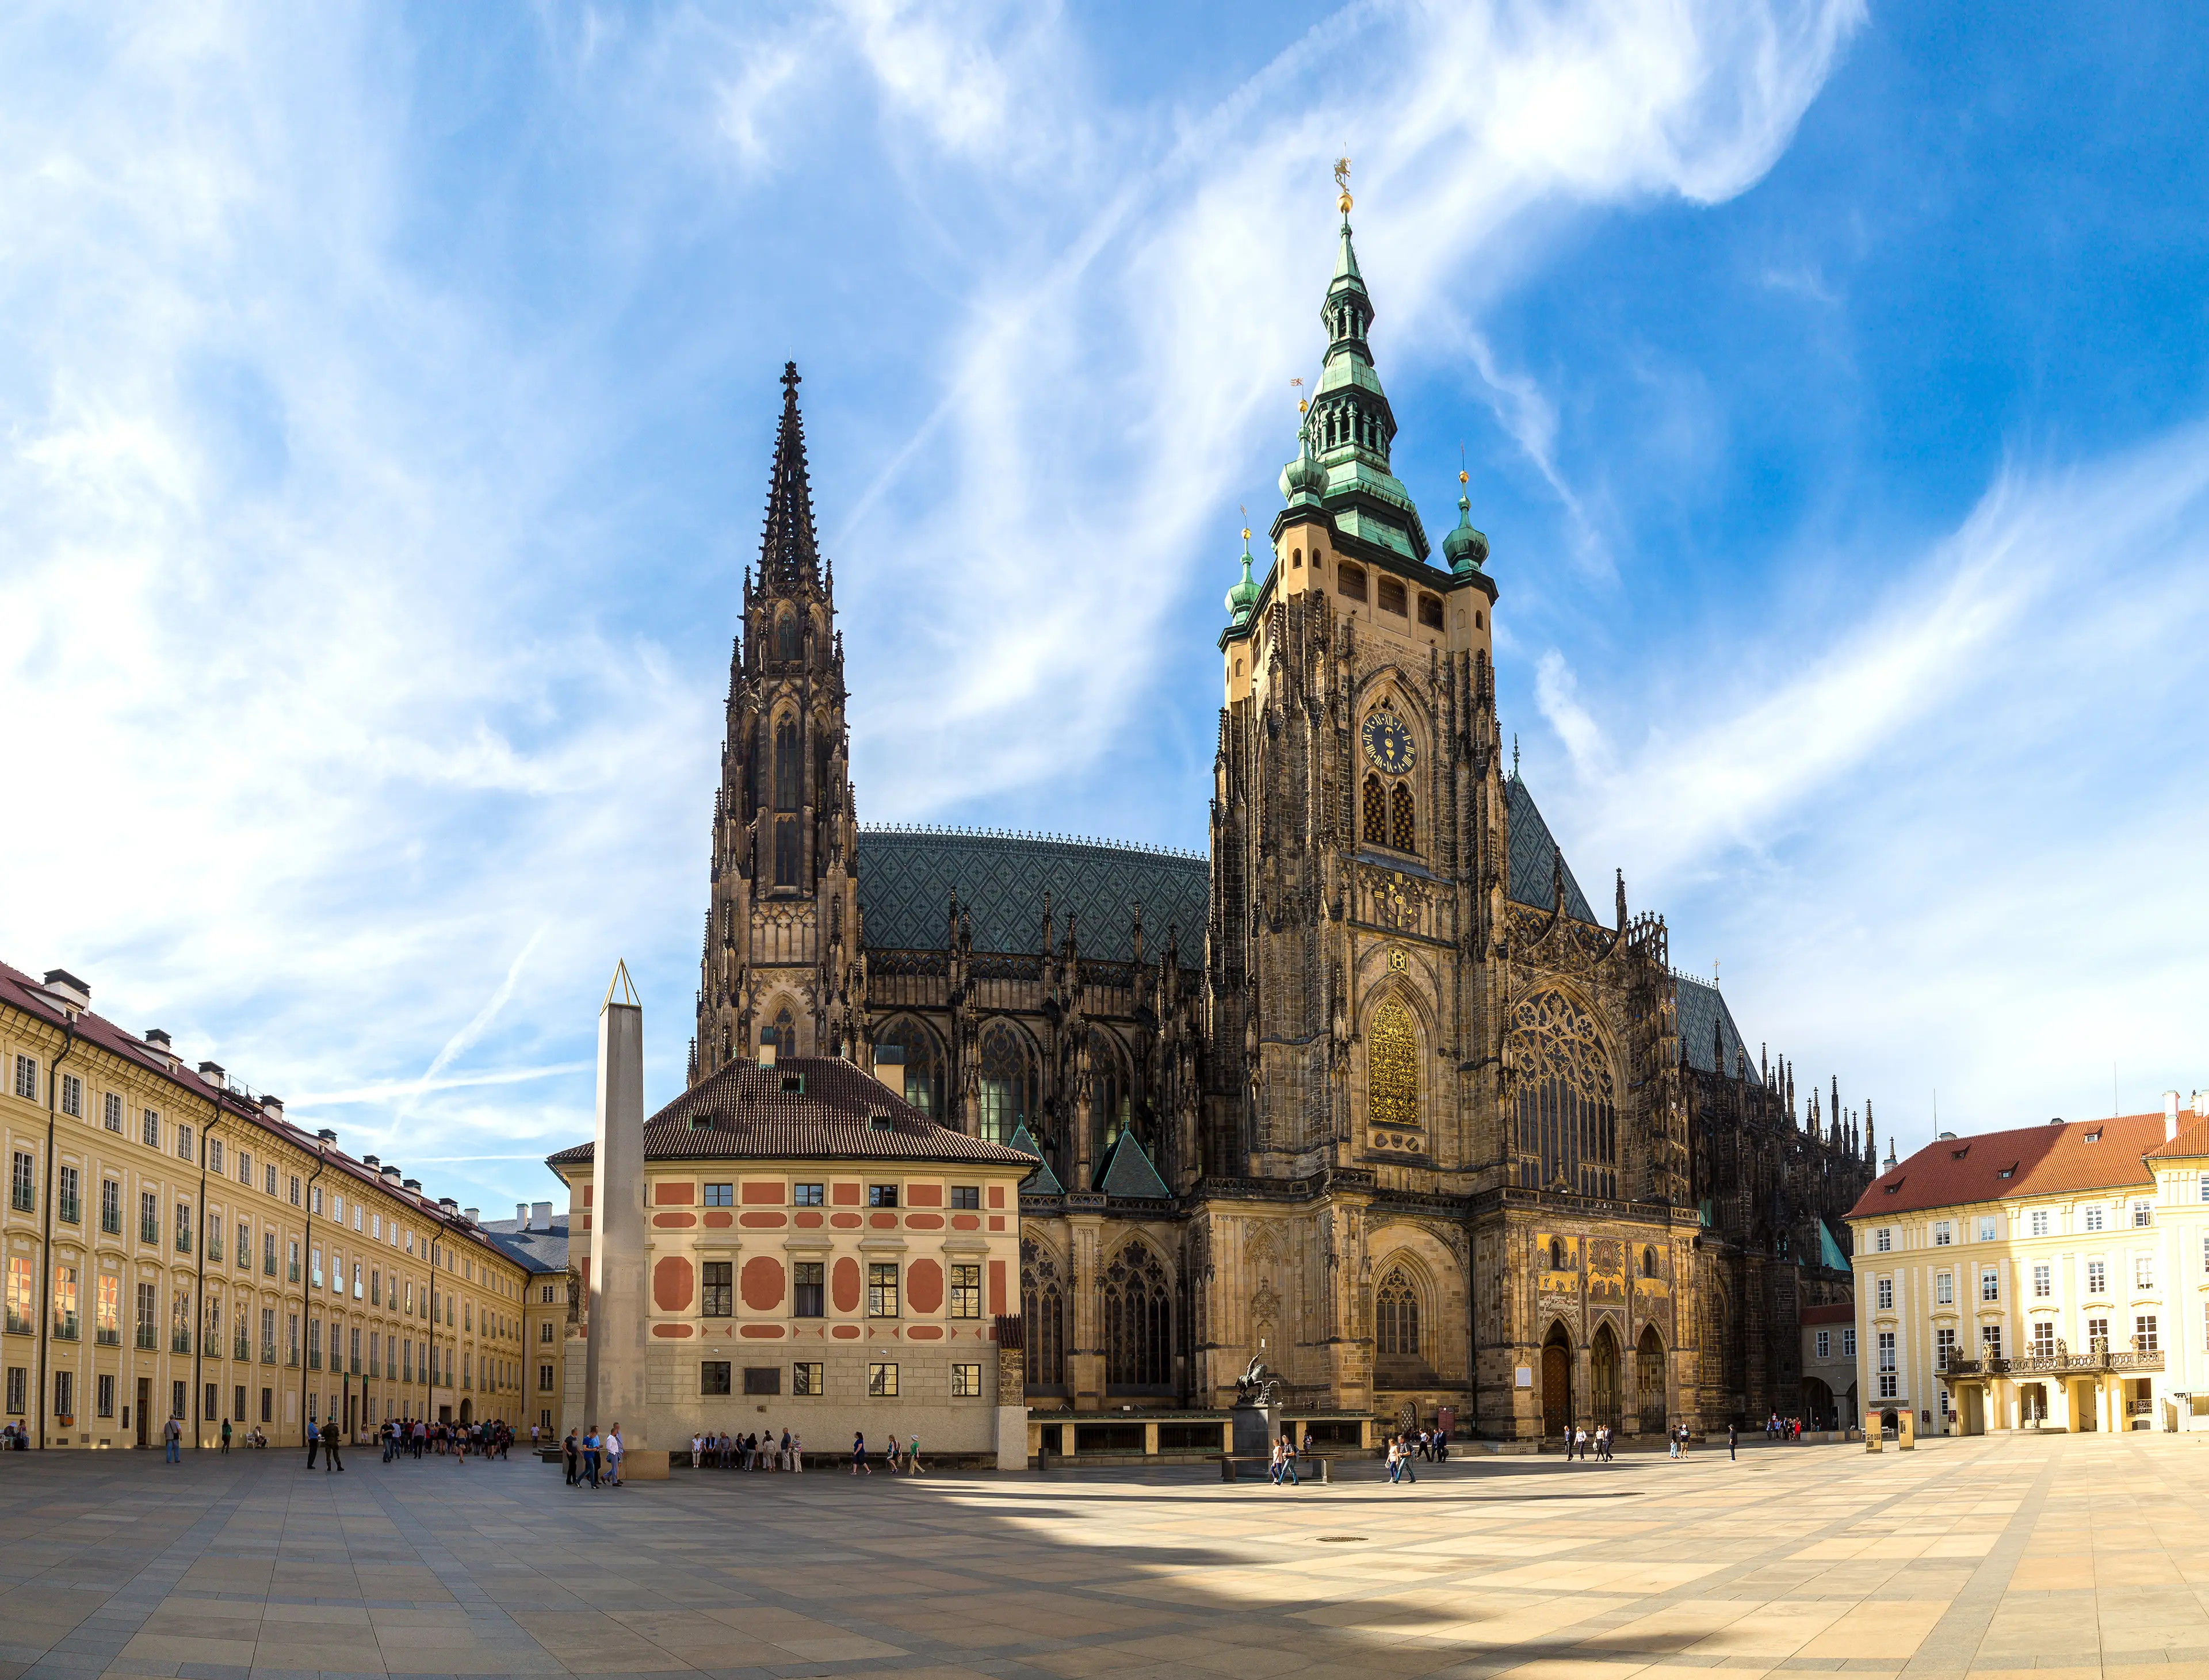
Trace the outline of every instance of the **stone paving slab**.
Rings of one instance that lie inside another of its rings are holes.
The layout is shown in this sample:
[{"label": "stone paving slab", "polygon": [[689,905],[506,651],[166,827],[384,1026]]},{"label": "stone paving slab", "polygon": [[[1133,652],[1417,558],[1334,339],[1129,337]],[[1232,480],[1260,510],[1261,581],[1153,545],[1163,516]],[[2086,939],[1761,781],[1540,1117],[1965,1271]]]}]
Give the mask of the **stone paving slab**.
[{"label": "stone paving slab", "polygon": [[1482,1459],[1424,1469],[1418,1485],[1392,1488],[1359,1465],[1331,1486],[1219,1483],[1195,1470],[1132,1470],[897,1479],[702,1473],[599,1492],[564,1487],[557,1466],[355,1458],[343,1475],[305,1472],[294,1455],[0,1455],[0,1677],[232,1680],[502,1675],[989,1677],[1492,1680],[1748,1680],[1771,1674],[1869,1674],[1917,1680],[2062,1680],[2109,1674],[2209,1679],[2209,1439],[2134,1434],[1933,1440],[1910,1455],[1821,1445],[1568,1466],[1557,1460]]}]

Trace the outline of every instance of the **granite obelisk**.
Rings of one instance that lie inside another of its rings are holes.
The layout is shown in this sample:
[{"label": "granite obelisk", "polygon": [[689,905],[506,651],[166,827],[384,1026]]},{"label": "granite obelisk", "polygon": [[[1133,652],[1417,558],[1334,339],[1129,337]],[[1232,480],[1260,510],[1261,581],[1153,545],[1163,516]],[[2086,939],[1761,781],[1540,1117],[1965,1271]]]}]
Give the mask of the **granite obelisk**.
[{"label": "granite obelisk", "polygon": [[600,1012],[592,1198],[585,1361],[585,1425],[603,1434],[617,1424],[623,1445],[623,1476],[656,1479],[666,1475],[667,1453],[648,1441],[646,1307],[646,1222],[643,1136],[641,1008],[623,963],[618,963]]}]

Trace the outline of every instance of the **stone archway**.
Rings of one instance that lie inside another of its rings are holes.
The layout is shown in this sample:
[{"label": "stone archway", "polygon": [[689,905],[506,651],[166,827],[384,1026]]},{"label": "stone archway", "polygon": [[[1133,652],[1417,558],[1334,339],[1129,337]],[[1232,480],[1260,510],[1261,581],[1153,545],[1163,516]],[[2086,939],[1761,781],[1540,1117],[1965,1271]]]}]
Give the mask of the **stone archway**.
[{"label": "stone archway", "polygon": [[1593,1421],[1599,1426],[1607,1425],[1616,1432],[1622,1424],[1622,1377],[1620,1350],[1610,1324],[1606,1323],[1599,1325],[1591,1348],[1591,1396]]},{"label": "stone archway", "polygon": [[1572,1350],[1563,1325],[1554,1323],[1542,1348],[1541,1365],[1543,1431],[1545,1437],[1568,1434],[1574,1416],[1571,1389]]},{"label": "stone archway", "polygon": [[1655,1324],[1646,1325],[1637,1347],[1637,1386],[1640,1406],[1640,1431],[1645,1434],[1663,1434],[1668,1426],[1668,1391],[1665,1357],[1662,1341]]}]

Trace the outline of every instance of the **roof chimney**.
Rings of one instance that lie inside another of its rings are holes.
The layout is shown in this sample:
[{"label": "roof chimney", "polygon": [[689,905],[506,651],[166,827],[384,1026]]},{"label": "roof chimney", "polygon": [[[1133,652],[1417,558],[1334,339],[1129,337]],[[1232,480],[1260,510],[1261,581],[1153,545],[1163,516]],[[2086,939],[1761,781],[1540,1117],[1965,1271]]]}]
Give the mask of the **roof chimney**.
[{"label": "roof chimney", "polygon": [[469,1223],[479,1223],[479,1209],[472,1207],[462,1209],[463,1216]]},{"label": "roof chimney", "polygon": [[405,1179],[403,1182],[403,1189],[418,1195],[422,1188],[422,1182],[418,1179]]},{"label": "roof chimney", "polygon": [[280,1097],[264,1094],[261,1100],[263,1113],[271,1119],[280,1122],[284,1119],[284,1102]]},{"label": "roof chimney", "polygon": [[45,989],[61,1001],[71,1015],[89,1009],[89,987],[64,969],[55,969],[45,971],[43,982]]},{"label": "roof chimney", "polygon": [[2180,1095],[2175,1089],[2164,1093],[2164,1142],[2169,1143],[2176,1140],[2179,1128],[2179,1114]]},{"label": "roof chimney", "polygon": [[530,1229],[530,1210],[528,1203],[516,1203],[516,1223],[519,1230],[526,1232]]},{"label": "roof chimney", "polygon": [[438,1199],[437,1206],[450,1215],[458,1212],[458,1205],[454,1198],[445,1197]]},{"label": "roof chimney", "polygon": [[778,1045],[773,1031],[771,1028],[762,1032],[757,1059],[758,1066],[770,1070],[776,1065]]},{"label": "roof chimney", "polygon": [[362,1156],[362,1164],[371,1169],[380,1169],[381,1165],[380,1159],[377,1155],[371,1154]]},{"label": "roof chimney", "polygon": [[[326,1127],[317,1130],[316,1136],[322,1143],[334,1145],[337,1139],[337,1134],[334,1129]],[[280,1104],[278,1112],[280,1113]]]},{"label": "roof chimney", "polygon": [[164,1052],[170,1052],[172,1047],[171,1036],[166,1030],[157,1028],[147,1030],[143,1035],[143,1041]]},{"label": "roof chimney", "polygon": [[551,1231],[553,1203],[548,1200],[532,1203],[530,1220],[532,1229]]},{"label": "roof chimney", "polygon": [[380,1169],[380,1175],[386,1180],[395,1183],[400,1179],[401,1170],[396,1163],[381,1165]]},{"label": "roof chimney", "polygon": [[2193,1093],[2192,1106],[2196,1118],[2209,1118],[2209,1090],[2197,1090]]},{"label": "roof chimney", "polygon": [[204,1082],[220,1089],[225,1084],[225,1071],[220,1065],[210,1060],[203,1060],[198,1066],[198,1073]]}]

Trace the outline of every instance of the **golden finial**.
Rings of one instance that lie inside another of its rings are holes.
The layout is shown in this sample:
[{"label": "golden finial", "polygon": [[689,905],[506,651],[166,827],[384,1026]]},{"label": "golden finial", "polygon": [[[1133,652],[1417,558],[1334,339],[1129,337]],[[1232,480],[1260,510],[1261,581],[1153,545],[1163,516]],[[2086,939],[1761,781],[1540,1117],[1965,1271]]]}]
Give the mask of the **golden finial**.
[{"label": "golden finial", "polygon": [[1335,164],[1333,173],[1339,189],[1339,207],[1341,213],[1347,217],[1352,207],[1352,199],[1348,189],[1348,180],[1351,169],[1351,160],[1346,155],[1338,159]]},{"label": "golden finial", "polygon": [[1247,548],[1252,531],[1247,524],[1248,513],[1246,505],[1238,504],[1238,510],[1243,515],[1246,522],[1242,530],[1241,534]]},{"label": "golden finial", "polygon": [[1297,392],[1297,406],[1300,416],[1307,412],[1309,405],[1303,393],[1304,380],[1301,377],[1292,379],[1290,382]]},{"label": "golden finial", "polygon": [[1465,485],[1470,481],[1465,464],[1465,447],[1461,442],[1460,447],[1461,465],[1459,477],[1461,487]]}]

